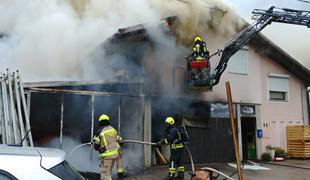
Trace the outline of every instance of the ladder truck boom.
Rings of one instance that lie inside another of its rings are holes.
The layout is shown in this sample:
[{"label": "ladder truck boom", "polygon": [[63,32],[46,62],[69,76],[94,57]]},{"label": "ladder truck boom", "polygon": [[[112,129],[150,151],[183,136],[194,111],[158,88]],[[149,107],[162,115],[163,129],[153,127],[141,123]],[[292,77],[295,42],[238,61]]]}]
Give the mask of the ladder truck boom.
[{"label": "ladder truck boom", "polygon": [[256,9],[252,11],[253,17],[258,19],[253,25],[249,26],[237,34],[227,43],[222,51],[220,60],[211,75],[211,87],[219,83],[220,78],[222,74],[225,70],[228,62],[231,57],[257,35],[263,29],[269,24],[273,22],[292,24],[305,26],[309,28],[310,26],[310,11],[297,10],[284,8],[280,9],[273,6],[266,10]]}]

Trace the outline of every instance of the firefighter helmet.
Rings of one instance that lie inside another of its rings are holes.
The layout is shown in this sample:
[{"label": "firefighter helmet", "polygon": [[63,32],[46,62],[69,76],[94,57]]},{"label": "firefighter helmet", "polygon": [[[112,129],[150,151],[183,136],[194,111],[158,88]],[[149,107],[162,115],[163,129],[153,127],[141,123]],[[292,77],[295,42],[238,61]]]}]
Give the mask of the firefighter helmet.
[{"label": "firefighter helmet", "polygon": [[110,119],[108,115],[104,114],[102,114],[101,116],[100,114],[99,121],[99,122],[104,121],[109,121]]},{"label": "firefighter helmet", "polygon": [[202,41],[202,38],[200,36],[196,36],[194,42],[201,41]]},{"label": "firefighter helmet", "polygon": [[165,120],[166,123],[170,125],[173,125],[175,122],[173,118],[171,117],[167,117]]}]

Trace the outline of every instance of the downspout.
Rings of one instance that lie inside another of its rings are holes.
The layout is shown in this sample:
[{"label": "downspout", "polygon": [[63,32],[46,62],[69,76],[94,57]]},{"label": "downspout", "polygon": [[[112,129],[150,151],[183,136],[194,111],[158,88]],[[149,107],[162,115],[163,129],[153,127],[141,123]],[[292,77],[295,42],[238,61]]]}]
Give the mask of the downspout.
[{"label": "downspout", "polygon": [[309,101],[310,95],[309,96],[310,90],[310,86],[306,86],[306,90],[307,104],[308,114],[308,118],[307,125],[309,125],[310,123],[310,99]]}]

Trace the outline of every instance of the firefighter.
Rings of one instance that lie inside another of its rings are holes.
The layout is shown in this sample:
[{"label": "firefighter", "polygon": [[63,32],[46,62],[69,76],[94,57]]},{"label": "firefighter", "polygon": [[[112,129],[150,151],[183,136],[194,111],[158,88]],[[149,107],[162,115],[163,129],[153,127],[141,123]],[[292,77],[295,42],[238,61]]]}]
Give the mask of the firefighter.
[{"label": "firefighter", "polygon": [[121,136],[118,135],[117,137],[117,141],[119,150],[119,155],[117,159],[116,160],[117,170],[118,178],[121,179],[127,177],[127,175],[124,171],[122,164],[122,154],[121,150],[122,146],[123,142],[122,144],[122,140]]},{"label": "firefighter", "polygon": [[104,114],[101,114],[99,118],[99,125],[100,127],[96,135],[93,137],[93,141],[94,147],[100,154],[99,154],[101,161],[100,169],[101,175],[101,180],[109,180],[111,179],[112,169],[114,164],[116,160],[119,156],[119,149],[117,141],[117,132],[110,124],[110,119],[108,115]]},{"label": "firefighter", "polygon": [[[173,179],[184,179],[184,165],[183,161],[184,145],[182,142],[180,134],[178,131],[177,127],[176,127],[174,119],[172,117],[168,117],[165,119],[166,129],[166,134],[165,138],[157,142],[157,146],[159,146],[163,144],[170,144],[171,154],[169,162],[169,171],[168,176],[164,179],[168,180]],[[177,173],[177,178],[176,176]]]},{"label": "firefighter", "polygon": [[205,42],[204,42],[200,36],[196,36],[194,40],[194,44],[195,43],[192,50],[192,56],[194,60],[199,61],[207,60],[208,62],[209,56],[209,52]]}]

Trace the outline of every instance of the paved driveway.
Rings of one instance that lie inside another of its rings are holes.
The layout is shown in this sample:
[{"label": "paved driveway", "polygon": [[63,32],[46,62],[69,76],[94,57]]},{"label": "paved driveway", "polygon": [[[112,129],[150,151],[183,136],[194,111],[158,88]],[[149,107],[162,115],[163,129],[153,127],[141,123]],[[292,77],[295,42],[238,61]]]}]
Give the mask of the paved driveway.
[{"label": "paved driveway", "polygon": [[[310,160],[288,160],[281,162],[276,162],[265,164],[260,164],[263,166],[272,169],[270,170],[243,170],[243,175],[245,180],[310,180]],[[145,170],[143,174],[135,176],[132,176],[125,179],[132,180],[142,180],[146,179],[151,180],[159,180],[164,178],[167,174],[167,166],[156,166]],[[235,169],[231,167],[226,164],[221,164],[218,163],[214,164],[208,164],[200,167],[208,166],[219,169],[221,171],[229,175],[235,172]],[[190,179],[190,176],[187,170],[186,175],[186,179]],[[236,174],[233,178],[238,179]],[[189,166],[185,168],[190,171]],[[218,179],[223,179],[222,177]]]}]

